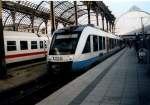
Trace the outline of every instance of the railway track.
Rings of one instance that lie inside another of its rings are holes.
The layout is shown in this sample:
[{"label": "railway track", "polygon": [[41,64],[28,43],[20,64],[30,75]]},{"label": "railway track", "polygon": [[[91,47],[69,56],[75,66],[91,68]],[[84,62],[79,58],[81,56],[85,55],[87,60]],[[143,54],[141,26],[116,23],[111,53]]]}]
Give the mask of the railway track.
[{"label": "railway track", "polygon": [[41,77],[36,80],[18,87],[2,93],[0,95],[0,105],[33,105],[40,101],[41,100],[54,92],[72,80],[78,76],[76,75],[80,75],[78,74],[74,75],[66,76],[65,75],[61,76],[51,77],[48,76],[50,75],[45,75]]}]

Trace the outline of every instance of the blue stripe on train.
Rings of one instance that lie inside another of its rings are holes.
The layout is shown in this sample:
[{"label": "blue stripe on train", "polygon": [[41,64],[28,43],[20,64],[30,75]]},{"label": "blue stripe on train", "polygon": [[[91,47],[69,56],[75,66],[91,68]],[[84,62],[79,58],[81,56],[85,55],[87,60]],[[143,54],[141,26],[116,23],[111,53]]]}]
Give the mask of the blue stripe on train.
[{"label": "blue stripe on train", "polygon": [[76,71],[83,70],[88,67],[98,59],[98,56],[96,56],[96,57],[88,59],[88,60],[81,61],[75,62],[73,62],[72,67],[72,71]]}]

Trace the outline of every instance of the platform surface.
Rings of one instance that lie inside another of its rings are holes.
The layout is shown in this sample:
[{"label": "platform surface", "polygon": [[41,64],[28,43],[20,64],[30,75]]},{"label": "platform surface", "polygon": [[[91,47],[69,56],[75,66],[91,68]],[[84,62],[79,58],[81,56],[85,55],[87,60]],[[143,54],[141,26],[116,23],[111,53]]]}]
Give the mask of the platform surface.
[{"label": "platform surface", "polygon": [[102,62],[78,78],[74,80],[65,86],[46,98],[37,104],[38,105],[150,105],[150,73],[146,64],[138,64],[137,62],[137,58],[134,49],[125,48],[123,50]]}]

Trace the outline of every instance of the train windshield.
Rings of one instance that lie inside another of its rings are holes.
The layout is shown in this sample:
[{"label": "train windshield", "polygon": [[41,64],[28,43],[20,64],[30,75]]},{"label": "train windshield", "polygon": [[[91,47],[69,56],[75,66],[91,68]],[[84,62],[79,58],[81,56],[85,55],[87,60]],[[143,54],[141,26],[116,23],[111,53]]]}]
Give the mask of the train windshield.
[{"label": "train windshield", "polygon": [[58,35],[54,35],[50,50],[51,51],[49,51],[51,55],[61,55],[74,54],[75,52],[76,47],[79,39],[79,34],[64,34],[66,35],[56,34]]}]

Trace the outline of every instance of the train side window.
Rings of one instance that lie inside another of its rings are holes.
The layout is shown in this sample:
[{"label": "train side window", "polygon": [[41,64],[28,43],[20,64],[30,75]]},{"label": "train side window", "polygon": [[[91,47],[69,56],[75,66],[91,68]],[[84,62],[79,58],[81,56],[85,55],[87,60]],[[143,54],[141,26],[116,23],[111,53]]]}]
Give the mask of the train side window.
[{"label": "train side window", "polygon": [[31,49],[37,49],[37,41],[31,41]]},{"label": "train side window", "polygon": [[44,48],[43,43],[43,41],[40,41],[40,49]]},{"label": "train side window", "polygon": [[27,50],[28,49],[28,45],[27,41],[20,41],[20,49],[23,50]]},{"label": "train side window", "polygon": [[111,42],[111,38],[109,38],[109,49],[111,49],[111,44],[112,46]]},{"label": "train side window", "polygon": [[111,50],[113,47],[113,39],[111,39]]},{"label": "train side window", "polygon": [[97,36],[93,36],[93,46],[94,50],[93,48],[94,51],[98,51],[98,40]]},{"label": "train side window", "polygon": [[44,41],[45,48],[47,48],[47,43],[48,42]]},{"label": "train side window", "polygon": [[105,37],[103,37],[103,49],[105,49]]},{"label": "train side window", "polygon": [[114,39],[112,37],[112,43],[111,41],[112,45],[111,48],[113,48],[114,43]]},{"label": "train side window", "polygon": [[7,51],[15,51],[17,49],[16,46],[16,41],[7,41]]},{"label": "train side window", "polygon": [[113,39],[113,46],[112,46],[114,49],[115,45],[115,39]]},{"label": "train side window", "polygon": [[114,39],[112,39],[112,48],[114,48]]},{"label": "train side window", "polygon": [[87,39],[83,52],[83,53],[87,53],[91,52],[91,48],[90,44],[91,46],[90,41],[90,35]]},{"label": "train side window", "polygon": [[112,49],[112,40],[114,39],[110,38],[110,49]]},{"label": "train side window", "polygon": [[102,38],[103,37],[99,36],[99,50],[102,50]]}]

